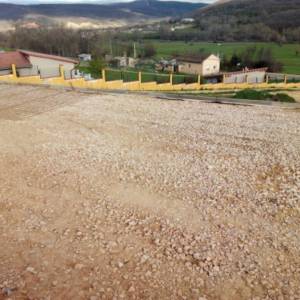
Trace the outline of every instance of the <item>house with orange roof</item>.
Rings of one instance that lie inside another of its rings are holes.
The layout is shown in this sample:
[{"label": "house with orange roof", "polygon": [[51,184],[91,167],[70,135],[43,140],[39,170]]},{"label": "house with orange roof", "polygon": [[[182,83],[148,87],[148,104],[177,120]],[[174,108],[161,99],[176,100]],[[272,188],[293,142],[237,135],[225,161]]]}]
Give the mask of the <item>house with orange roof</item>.
[{"label": "house with orange roof", "polygon": [[18,75],[22,76],[26,76],[39,75],[43,78],[47,78],[59,76],[59,67],[62,66],[64,67],[65,75],[66,78],[72,78],[72,74],[74,73],[76,65],[79,64],[77,60],[60,56],[41,53],[37,52],[22,50],[13,51],[0,53],[0,75],[5,75],[11,73],[11,65],[15,63]]}]

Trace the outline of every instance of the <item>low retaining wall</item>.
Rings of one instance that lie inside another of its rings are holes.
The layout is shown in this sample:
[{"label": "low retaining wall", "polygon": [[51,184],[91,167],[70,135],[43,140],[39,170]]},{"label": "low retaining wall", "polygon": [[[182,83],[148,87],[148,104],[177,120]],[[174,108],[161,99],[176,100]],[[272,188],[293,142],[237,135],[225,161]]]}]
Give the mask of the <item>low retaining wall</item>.
[{"label": "low retaining wall", "polygon": [[259,89],[276,88],[284,89],[293,88],[300,88],[300,83],[287,83],[286,81],[281,83],[271,83],[267,82],[261,83],[228,83],[206,84],[201,84],[199,79],[197,83],[183,84],[172,84],[172,82],[159,84],[156,82],[143,82],[139,81],[125,82],[121,80],[107,81],[105,79],[105,73],[103,79],[93,80],[86,80],[82,78],[76,79],[65,79],[64,75],[64,71],[62,67],[60,69],[60,75],[59,77],[43,79],[39,76],[34,76],[18,77],[14,64],[12,67],[12,74],[8,75],[0,75],[0,81],[4,82],[28,84],[34,85],[39,84],[62,86],[73,88],[96,89],[119,90],[142,91],[171,91],[194,90],[227,90],[238,89],[255,88]]}]

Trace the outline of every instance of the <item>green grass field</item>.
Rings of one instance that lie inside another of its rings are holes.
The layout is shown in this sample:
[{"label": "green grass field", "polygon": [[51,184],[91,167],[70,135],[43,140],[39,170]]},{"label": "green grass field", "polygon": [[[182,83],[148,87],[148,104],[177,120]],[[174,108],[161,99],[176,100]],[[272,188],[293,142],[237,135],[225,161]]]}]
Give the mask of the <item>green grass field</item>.
[{"label": "green grass field", "polygon": [[[126,82],[137,81],[138,81],[138,71],[130,71],[115,69],[106,69],[106,80],[110,81],[115,80],[122,80]],[[164,73],[155,73],[152,69],[152,72],[142,72],[142,79],[141,77],[142,82],[148,82],[155,81],[159,83],[166,83],[170,82],[170,74]],[[193,83],[197,82],[198,78],[198,77],[194,75],[190,75],[174,74],[173,77],[173,83],[175,84],[188,83]]]},{"label": "green grass field", "polygon": [[[206,52],[218,54],[222,56],[230,56],[234,53],[238,53],[242,51],[246,48],[250,46],[265,47],[271,47],[274,55],[277,60],[281,62],[284,66],[283,72],[291,74],[300,74],[300,48],[300,44],[285,44],[281,46],[277,44],[273,43],[222,43],[218,44],[216,43],[196,42],[172,41],[160,41],[154,40],[153,43],[157,51],[157,59],[162,57],[166,58],[171,57],[173,53],[177,52],[178,53],[195,52],[200,49],[202,49]],[[296,51],[299,53],[297,57]]]}]

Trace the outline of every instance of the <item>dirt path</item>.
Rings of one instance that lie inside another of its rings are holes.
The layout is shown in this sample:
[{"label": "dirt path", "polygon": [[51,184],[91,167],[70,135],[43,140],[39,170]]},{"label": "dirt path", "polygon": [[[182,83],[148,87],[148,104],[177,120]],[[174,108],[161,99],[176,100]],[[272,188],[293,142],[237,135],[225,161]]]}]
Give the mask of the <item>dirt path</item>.
[{"label": "dirt path", "polygon": [[272,107],[249,107],[162,100],[140,95],[90,95],[36,87],[1,85],[0,91],[0,299],[203,299],[300,299],[300,117],[299,112]]}]

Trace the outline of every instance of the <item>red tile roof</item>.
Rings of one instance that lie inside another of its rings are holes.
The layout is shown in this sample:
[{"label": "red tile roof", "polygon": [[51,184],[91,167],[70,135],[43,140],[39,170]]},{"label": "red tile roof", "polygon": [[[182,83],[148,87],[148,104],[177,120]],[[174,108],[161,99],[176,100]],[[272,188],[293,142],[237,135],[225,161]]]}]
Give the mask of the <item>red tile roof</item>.
[{"label": "red tile roof", "polygon": [[31,63],[30,62],[24,55],[17,51],[13,51],[15,52],[8,52],[0,53],[0,70],[5,70],[10,69],[12,64],[15,64],[17,68],[22,68],[31,67]]},{"label": "red tile roof", "polygon": [[21,53],[26,56],[31,56],[38,57],[42,58],[55,60],[64,62],[68,63],[72,63],[77,64],[78,62],[78,60],[70,59],[72,58],[67,58],[59,56],[47,54],[30,51],[24,50],[17,50]]}]

